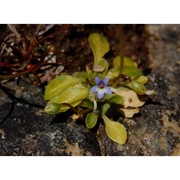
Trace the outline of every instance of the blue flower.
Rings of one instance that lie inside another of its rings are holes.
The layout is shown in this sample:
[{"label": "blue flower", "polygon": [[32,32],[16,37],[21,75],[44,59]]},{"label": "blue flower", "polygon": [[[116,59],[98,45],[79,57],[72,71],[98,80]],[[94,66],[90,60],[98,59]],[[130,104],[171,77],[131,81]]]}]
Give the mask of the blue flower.
[{"label": "blue flower", "polygon": [[107,86],[109,81],[109,80],[108,78],[102,79],[98,77],[95,77],[95,79],[96,85],[91,88],[90,91],[94,93],[98,93],[97,94],[98,99],[102,99],[103,98],[105,94],[112,94],[112,93],[111,89]]}]

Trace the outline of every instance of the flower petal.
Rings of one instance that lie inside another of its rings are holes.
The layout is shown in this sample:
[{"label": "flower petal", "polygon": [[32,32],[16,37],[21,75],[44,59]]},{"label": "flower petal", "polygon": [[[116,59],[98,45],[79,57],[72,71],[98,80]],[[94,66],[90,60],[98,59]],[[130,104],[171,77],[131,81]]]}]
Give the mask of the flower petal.
[{"label": "flower petal", "polygon": [[109,78],[106,78],[102,80],[105,86],[107,86],[109,81]]},{"label": "flower petal", "polygon": [[93,86],[90,90],[90,92],[92,92],[96,93],[98,90],[98,86]]},{"label": "flower petal", "polygon": [[97,93],[97,97],[100,99],[102,99],[104,96],[105,92],[103,91],[98,91]]},{"label": "flower petal", "polygon": [[103,88],[105,89],[105,93],[108,94],[112,94],[112,92],[110,88],[108,87]]},{"label": "flower petal", "polygon": [[101,78],[100,78],[96,76],[95,79],[96,84],[98,85],[102,82]]}]

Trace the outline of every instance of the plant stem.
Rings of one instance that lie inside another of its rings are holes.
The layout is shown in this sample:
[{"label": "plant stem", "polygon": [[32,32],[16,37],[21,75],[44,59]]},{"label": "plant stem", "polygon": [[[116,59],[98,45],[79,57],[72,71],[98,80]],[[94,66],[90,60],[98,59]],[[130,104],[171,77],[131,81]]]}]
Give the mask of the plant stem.
[{"label": "plant stem", "polygon": [[93,109],[93,113],[96,114],[97,108],[97,102],[94,98],[93,102],[94,106]]},{"label": "plant stem", "polygon": [[124,62],[124,39],[123,30],[123,26],[121,25],[119,29],[120,29],[120,74],[124,73],[123,72]]}]

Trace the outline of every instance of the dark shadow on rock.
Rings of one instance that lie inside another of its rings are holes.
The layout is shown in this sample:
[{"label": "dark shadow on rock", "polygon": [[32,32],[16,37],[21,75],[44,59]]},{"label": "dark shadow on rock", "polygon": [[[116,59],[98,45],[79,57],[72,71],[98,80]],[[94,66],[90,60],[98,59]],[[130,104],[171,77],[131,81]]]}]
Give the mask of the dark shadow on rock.
[{"label": "dark shadow on rock", "polygon": [[48,125],[59,124],[57,123],[62,123],[66,122],[66,123],[70,120],[70,116],[74,113],[73,112],[72,110],[69,110],[63,113],[58,114],[54,116],[52,122]]},{"label": "dark shadow on rock", "polygon": [[[9,117],[10,117],[14,110],[14,108],[16,104],[17,103],[21,103],[25,105],[27,105],[38,108],[44,108],[44,106],[43,105],[39,105],[34,103],[29,102],[21,98],[17,97],[11,92],[12,90],[5,87],[1,85],[0,84],[0,88],[8,97],[8,98],[12,100],[12,102],[10,106],[9,111],[7,114],[0,123],[1,126]],[[7,107],[9,106],[5,105],[3,106]]]},{"label": "dark shadow on rock", "polygon": [[163,104],[161,102],[155,101],[151,98],[149,98],[146,103],[146,104],[150,104],[155,105],[163,106]]},{"label": "dark shadow on rock", "polygon": [[143,70],[143,74],[146,76],[150,74],[151,74],[152,70],[151,68],[145,68],[147,69]]}]

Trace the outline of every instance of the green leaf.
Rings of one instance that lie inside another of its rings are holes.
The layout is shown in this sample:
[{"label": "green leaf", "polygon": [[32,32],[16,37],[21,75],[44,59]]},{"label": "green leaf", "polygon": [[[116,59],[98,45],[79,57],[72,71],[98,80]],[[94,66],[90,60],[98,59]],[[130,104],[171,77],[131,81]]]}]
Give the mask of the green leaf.
[{"label": "green leaf", "polygon": [[88,94],[88,88],[85,87],[80,84],[79,84],[72,86],[66,89],[61,93],[58,95],[54,97],[49,101],[54,102],[59,104],[64,103],[66,103],[71,104],[80,100],[85,99]]},{"label": "green leaf", "polygon": [[109,103],[106,103],[102,105],[101,108],[101,112],[102,114],[106,114],[109,109],[111,106]]},{"label": "green leaf", "polygon": [[84,82],[88,77],[88,73],[84,71],[80,71],[82,72],[76,72],[75,75],[78,79],[79,78],[84,79]]},{"label": "green leaf", "polygon": [[[124,66],[129,67],[135,67],[136,68],[137,67],[137,63],[132,60],[131,58],[124,56]],[[113,61],[113,66],[116,68],[120,68],[120,56],[118,56],[114,58]]]},{"label": "green leaf", "polygon": [[124,103],[124,98],[122,96],[115,94],[109,94],[111,95],[106,95],[104,99],[106,101],[109,103],[113,103],[119,105],[123,105]]},{"label": "green leaf", "polygon": [[124,74],[128,76],[133,77],[139,76],[143,74],[141,70],[137,68],[128,66],[124,66],[123,70],[123,74]]},{"label": "green leaf", "polygon": [[148,81],[148,77],[147,77],[143,75],[139,76],[137,79],[136,77],[136,81],[142,84],[146,84]]},{"label": "green leaf", "polygon": [[90,46],[92,50],[94,57],[94,66],[96,66],[100,65],[100,62],[104,55],[110,50],[110,46],[109,43],[106,38],[101,35],[98,33],[94,33],[90,35],[88,39],[89,41]]},{"label": "green leaf", "polygon": [[75,107],[79,105],[82,101],[82,100],[78,101],[77,101],[70,104],[66,103],[64,104],[60,104],[60,108],[57,114],[60,113],[64,112],[71,108],[71,107]]},{"label": "green leaf", "polygon": [[113,103],[119,105],[123,105],[124,101],[124,98],[121,96],[114,94],[113,93],[113,97],[110,99],[109,100],[110,103]]},{"label": "green leaf", "polygon": [[113,140],[113,141],[118,143],[119,144],[125,144],[127,139],[127,134],[126,130],[124,126],[118,122],[113,121],[109,119],[106,115],[102,115],[102,117],[105,123],[106,129],[105,129],[107,134],[109,138]]},{"label": "green leaf", "polygon": [[48,103],[45,108],[45,112],[49,114],[57,114],[60,108],[60,105],[56,103],[50,102],[52,103]]},{"label": "green leaf", "polygon": [[113,64],[114,68],[120,68],[120,56],[118,56],[113,59]]},{"label": "green leaf", "polygon": [[93,109],[93,104],[90,100],[84,99],[86,100],[83,100],[82,104],[81,102],[81,107],[88,108],[89,109]]},{"label": "green leaf", "polygon": [[63,112],[70,108],[70,107],[67,106],[63,104],[64,103],[66,103],[74,107],[81,103],[83,99],[84,100],[87,96],[89,91],[89,89],[85,87],[80,84],[75,84],[77,85],[71,86],[70,87],[66,89],[58,95],[52,98],[49,102],[53,102],[58,104],[62,104],[64,105],[61,105],[60,110],[59,112]]},{"label": "green leaf", "polygon": [[111,68],[108,72],[107,71],[106,78],[110,78],[108,79],[112,80],[118,77],[120,73],[120,69],[118,68]]},{"label": "green leaf", "polygon": [[106,69],[101,65],[96,66],[98,65],[94,66],[93,67],[93,72],[100,72],[100,73],[104,71]]},{"label": "green leaf", "polygon": [[93,67],[93,71],[96,72],[98,72],[102,73],[102,71],[104,75],[103,76],[105,75],[108,69],[109,65],[106,59],[102,58],[101,59],[99,62],[99,65],[97,66],[94,65]]},{"label": "green leaf", "polygon": [[96,115],[92,112],[90,113],[88,113],[85,120],[86,126],[86,127],[90,129],[94,127],[97,123],[97,115]]},{"label": "green leaf", "polygon": [[92,73],[93,73],[90,68],[89,65],[86,65],[86,72],[89,77]]},{"label": "green leaf", "polygon": [[71,75],[59,75],[61,76],[57,76],[56,78],[49,82],[49,83],[45,88],[45,92],[44,96],[45,100],[49,100],[58,95],[62,92],[69,87],[74,85],[83,81],[83,79],[70,76]]},{"label": "green leaf", "polygon": [[124,66],[129,67],[135,67],[136,68],[138,66],[136,62],[134,61],[129,57],[126,57],[125,55],[124,60]]},{"label": "green leaf", "polygon": [[86,66],[86,70],[88,79],[90,82],[94,82],[95,74],[90,68],[87,64]]},{"label": "green leaf", "polygon": [[139,94],[143,94],[142,95],[146,93],[146,89],[144,85],[136,81],[132,81],[130,82],[125,86],[128,86],[129,87],[137,93]]},{"label": "green leaf", "polygon": [[[138,76],[142,74],[142,71],[141,70],[137,68],[137,63],[136,63],[131,59],[130,58],[125,56],[124,59],[124,63],[123,74],[128,75],[126,76],[134,77]],[[120,56],[117,56],[117,57],[113,59],[113,62],[114,68],[111,68],[107,73],[106,77],[112,80],[118,77],[120,73]]]}]

